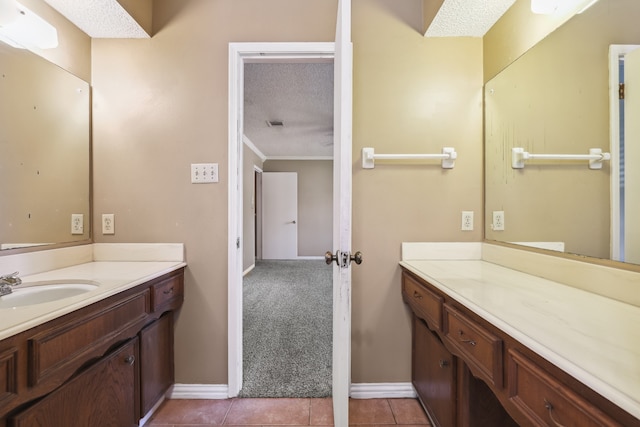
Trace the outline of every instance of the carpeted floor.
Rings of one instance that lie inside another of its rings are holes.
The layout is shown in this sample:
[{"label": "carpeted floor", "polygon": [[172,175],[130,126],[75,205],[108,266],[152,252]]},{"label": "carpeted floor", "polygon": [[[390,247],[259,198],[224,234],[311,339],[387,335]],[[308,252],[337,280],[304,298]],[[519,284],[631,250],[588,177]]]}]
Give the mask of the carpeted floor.
[{"label": "carpeted floor", "polygon": [[332,269],[321,260],[258,261],[255,268],[243,279],[243,386],[240,397],[331,397],[332,351]]}]

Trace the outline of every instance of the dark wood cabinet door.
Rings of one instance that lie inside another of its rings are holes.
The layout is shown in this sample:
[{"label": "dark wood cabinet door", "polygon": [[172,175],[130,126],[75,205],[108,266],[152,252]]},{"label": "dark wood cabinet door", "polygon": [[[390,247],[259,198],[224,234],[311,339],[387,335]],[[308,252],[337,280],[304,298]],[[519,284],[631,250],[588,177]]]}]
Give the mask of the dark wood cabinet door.
[{"label": "dark wood cabinet door", "polygon": [[95,427],[133,427],[138,425],[137,421],[136,400],[137,369],[138,339],[134,338],[114,352],[69,381],[64,385],[41,400],[13,417],[9,421],[9,426],[18,427],[67,427],[72,426]]},{"label": "dark wood cabinet door", "polygon": [[430,331],[424,321],[413,315],[413,361],[412,378],[414,386],[422,402],[431,416],[437,427],[451,427],[456,425],[456,370],[454,357],[444,346],[436,335]]},{"label": "dark wood cabinet door", "polygon": [[173,336],[173,319],[172,312],[168,312],[160,318],[143,329],[140,333],[140,358],[141,380],[141,407],[143,416],[149,411],[174,382]]}]

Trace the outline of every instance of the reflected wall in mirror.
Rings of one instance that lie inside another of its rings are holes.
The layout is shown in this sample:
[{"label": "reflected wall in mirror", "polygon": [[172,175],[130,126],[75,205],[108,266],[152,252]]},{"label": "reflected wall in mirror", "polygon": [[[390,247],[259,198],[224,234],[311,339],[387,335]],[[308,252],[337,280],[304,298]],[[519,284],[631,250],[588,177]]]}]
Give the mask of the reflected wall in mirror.
[{"label": "reflected wall in mirror", "polygon": [[[635,0],[601,0],[584,13],[575,16],[511,64],[485,85],[485,239],[535,246],[540,242],[556,244],[565,252],[599,258],[612,258],[611,216],[611,162],[605,162],[601,170],[590,170],[586,161],[529,160],[523,169],[512,169],[512,147],[522,147],[527,152],[539,154],[588,154],[590,148],[600,148],[605,152],[610,152],[609,71],[609,46],[613,44],[640,44],[640,30],[636,17],[640,15],[640,3]],[[504,231],[493,230],[493,211],[504,211]],[[640,167],[640,161],[628,159],[626,167]]]},{"label": "reflected wall in mirror", "polygon": [[[90,238],[90,88],[86,82],[27,50],[13,48],[0,42],[0,249],[9,249],[40,245],[84,241]],[[82,233],[72,235],[72,214],[82,214],[84,221]]]}]

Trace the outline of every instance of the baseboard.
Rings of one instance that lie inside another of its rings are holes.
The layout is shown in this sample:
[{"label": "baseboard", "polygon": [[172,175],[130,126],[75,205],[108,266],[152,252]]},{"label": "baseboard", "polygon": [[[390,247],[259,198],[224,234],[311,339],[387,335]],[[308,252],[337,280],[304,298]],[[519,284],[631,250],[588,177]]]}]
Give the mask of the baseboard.
[{"label": "baseboard", "polygon": [[229,389],[227,384],[175,384],[168,395],[168,399],[227,399],[229,396]]},{"label": "baseboard", "polygon": [[350,389],[350,397],[354,399],[390,398],[415,398],[417,395],[412,384],[408,382],[409,383],[352,383]]},{"label": "baseboard", "polygon": [[[351,385],[350,390],[350,394],[351,398],[356,399],[388,398],[416,398],[416,393],[411,383],[356,383]],[[172,389],[168,394],[168,399],[228,399],[228,385],[224,384],[175,384]]]},{"label": "baseboard", "polygon": [[242,276],[243,274],[243,277],[247,275],[249,273],[255,268],[255,264],[250,265],[247,269],[243,271]]}]

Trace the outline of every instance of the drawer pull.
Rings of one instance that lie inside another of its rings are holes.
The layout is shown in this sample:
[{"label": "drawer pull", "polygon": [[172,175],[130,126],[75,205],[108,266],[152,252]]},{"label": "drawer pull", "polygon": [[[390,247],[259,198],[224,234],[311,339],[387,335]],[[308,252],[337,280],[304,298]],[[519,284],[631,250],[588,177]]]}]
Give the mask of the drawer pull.
[{"label": "drawer pull", "polygon": [[546,409],[547,409],[549,413],[549,417],[556,427],[564,427],[564,425],[557,422],[555,418],[553,413],[554,409],[553,405],[546,399],[544,399],[544,405]]},{"label": "drawer pull", "polygon": [[459,330],[458,335],[459,333],[460,341],[460,342],[469,344],[472,346],[476,346],[477,342],[472,339],[463,339],[464,332],[461,330]]},{"label": "drawer pull", "polygon": [[421,299],[424,297],[421,294],[416,291],[414,291],[413,296],[416,299]]},{"label": "drawer pull", "polygon": [[123,361],[129,365],[133,365],[135,361],[135,356],[131,355],[128,355]]},{"label": "drawer pull", "polygon": [[440,368],[444,368],[448,366],[449,366],[449,362],[450,361],[442,359],[444,360],[440,360],[439,363]]},{"label": "drawer pull", "polygon": [[173,293],[174,289],[172,286],[170,289],[166,290],[163,291],[163,294],[167,295]]}]

